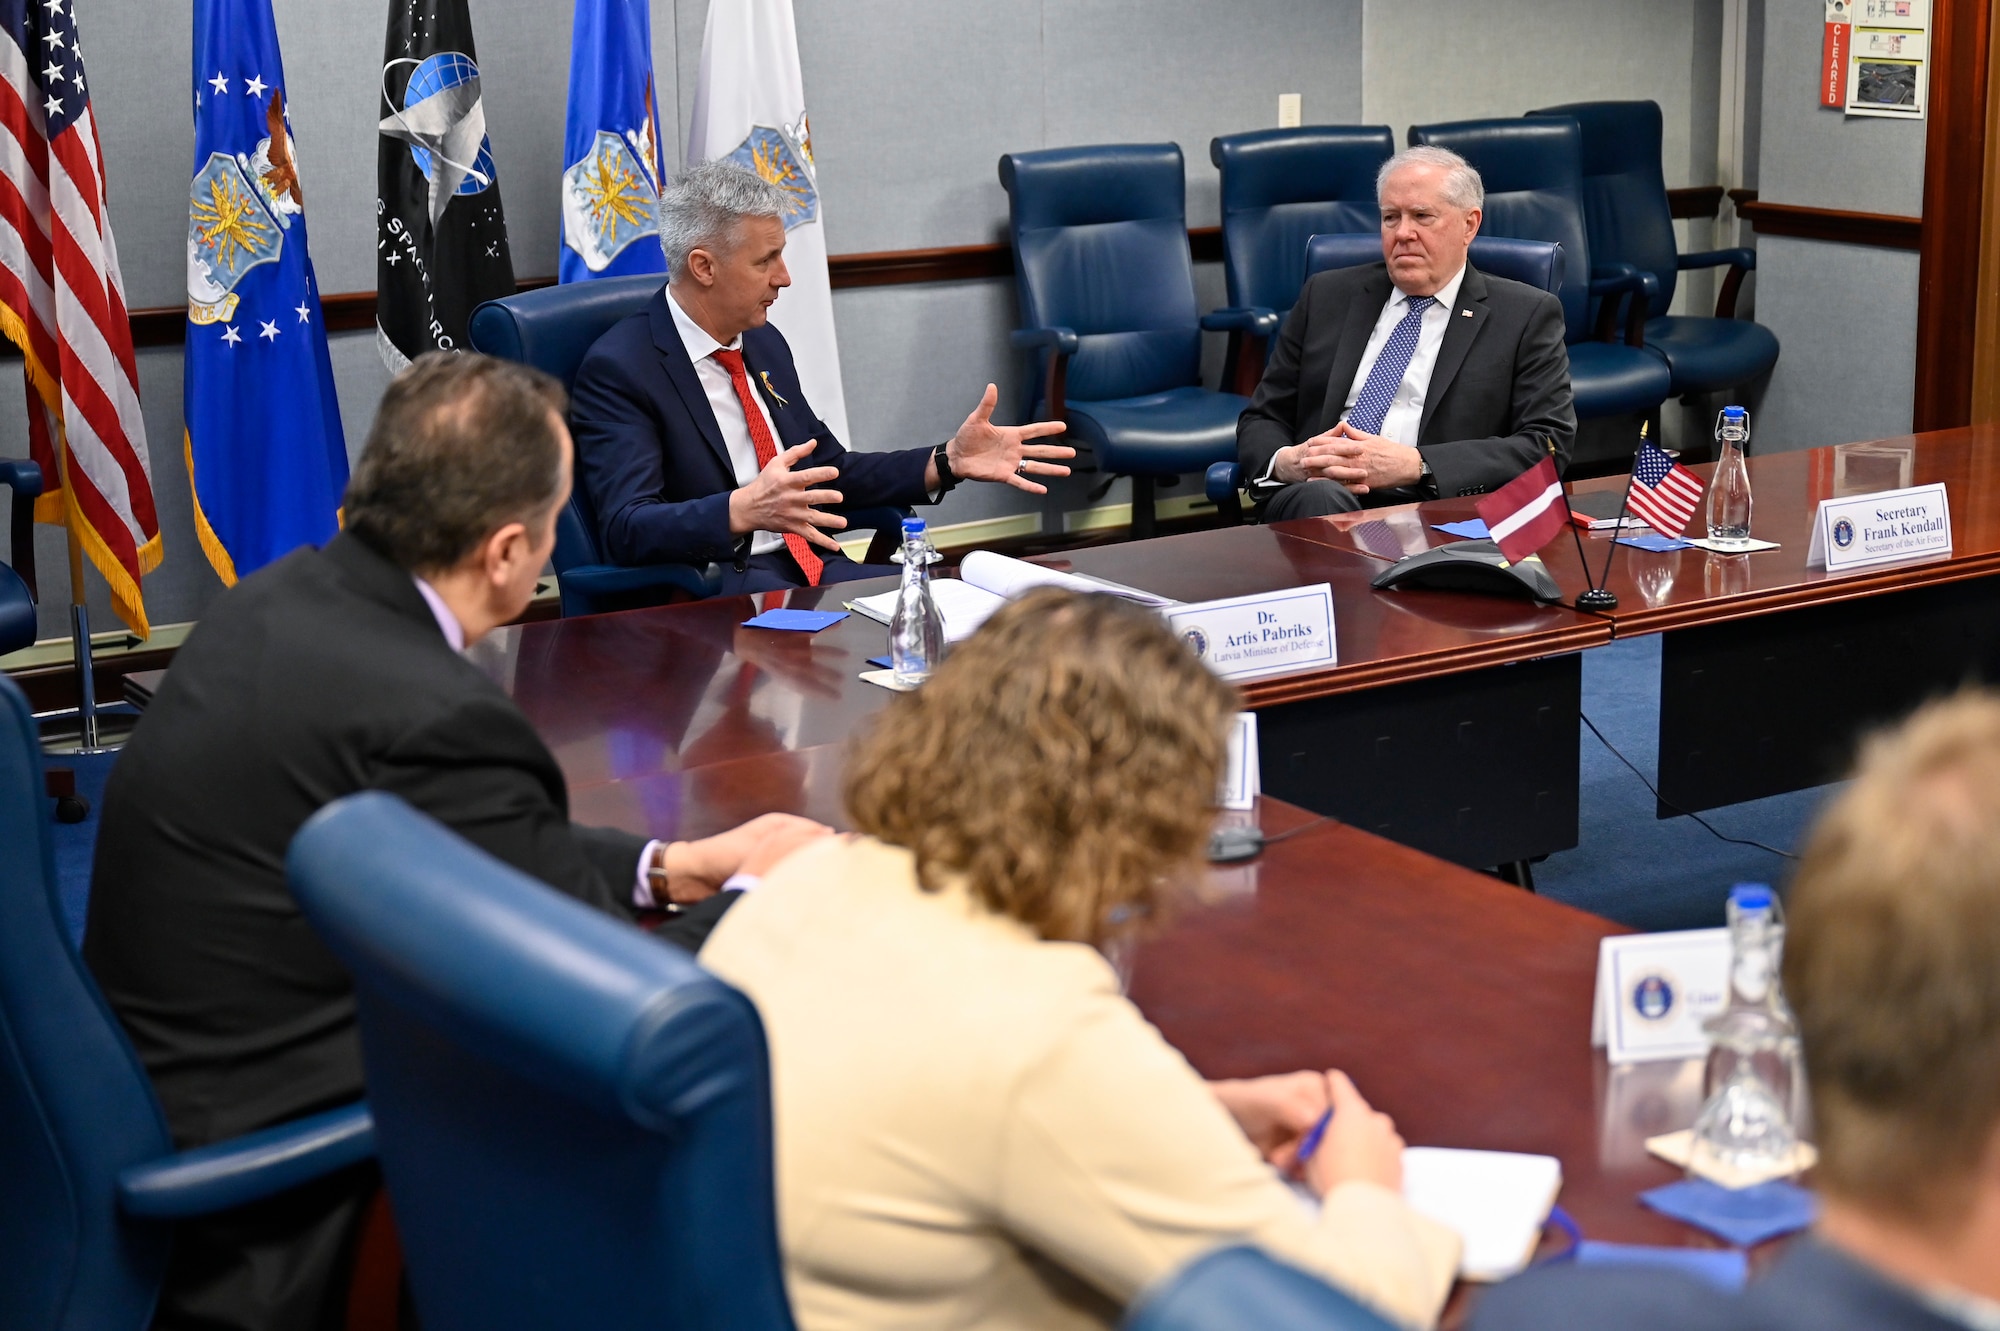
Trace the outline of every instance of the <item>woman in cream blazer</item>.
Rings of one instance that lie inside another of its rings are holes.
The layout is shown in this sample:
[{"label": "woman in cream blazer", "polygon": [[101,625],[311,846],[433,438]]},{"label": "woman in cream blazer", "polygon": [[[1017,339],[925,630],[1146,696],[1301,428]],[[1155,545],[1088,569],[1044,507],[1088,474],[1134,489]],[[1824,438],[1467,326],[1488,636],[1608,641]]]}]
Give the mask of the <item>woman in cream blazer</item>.
[{"label": "woman in cream blazer", "polygon": [[[700,959],[754,1000],[766,1026],[772,1057],[780,1220],[790,1291],[802,1331],[1109,1327],[1139,1293],[1208,1249],[1246,1241],[1323,1276],[1407,1326],[1434,1323],[1458,1265],[1456,1236],[1410,1210],[1400,1196],[1400,1139],[1337,1072],[1207,1084],[1126,999],[1099,946],[1160,914],[1198,870],[1234,698],[1153,615],[1106,597],[1041,591],[1006,606],[917,692],[897,700],[851,757],[846,800],[858,836],[822,839],[784,862],[721,921]],[[1302,1135],[1330,1102],[1336,1113],[1304,1176],[1321,1201],[1316,1213],[1281,1180]]]}]

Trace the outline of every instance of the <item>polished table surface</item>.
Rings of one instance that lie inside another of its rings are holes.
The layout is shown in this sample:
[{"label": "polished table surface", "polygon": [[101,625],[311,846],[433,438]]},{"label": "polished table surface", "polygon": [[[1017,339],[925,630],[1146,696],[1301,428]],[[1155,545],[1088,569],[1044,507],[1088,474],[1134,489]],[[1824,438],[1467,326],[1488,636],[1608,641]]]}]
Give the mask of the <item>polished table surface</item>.
[{"label": "polished table surface", "polygon": [[[1564,1163],[1563,1205],[1593,1239],[1706,1246],[1704,1237],[1638,1206],[1635,1194],[1677,1176],[1642,1150],[1645,1136],[1691,1124],[1699,1082],[1699,1065],[1666,1064],[1612,1071],[1589,1045],[1597,941],[1621,927],[1268,798],[1256,814],[1272,842],[1256,861],[1211,871],[1210,902],[1187,910],[1167,933],[1140,946],[1131,967],[1133,999],[1204,1075],[1222,1078],[1329,1066],[1347,1070],[1370,1100],[1394,1116],[1409,1143],[1549,1153]],[[662,837],[702,836],[768,810],[792,811],[841,827],[840,746],[822,746],[603,784],[575,793],[575,817]]]},{"label": "polished table surface", "polygon": [[[2000,572],[2000,427],[1980,426],[1869,442],[1750,457],[1755,538],[1780,542],[1779,548],[1745,555],[1721,555],[1697,549],[1653,554],[1627,546],[1618,547],[1607,586],[1620,598],[1617,609],[1603,613],[1623,637],[1976,578]],[[1838,573],[1806,567],[1812,528],[1820,500],[1944,482],[1952,511],[1952,553]],[[1287,534],[1381,560],[1453,541],[1432,524],[1477,517],[1473,499],[1452,499],[1276,525]],[[1574,540],[1565,534],[1540,553],[1570,602],[1587,584]],[[1592,579],[1601,574],[1612,532],[1584,533]],[[1625,477],[1578,482],[1572,491],[1623,490]],[[1693,468],[1705,481],[1714,468],[1704,463]],[[1705,510],[1698,510],[1689,526],[1699,532]]]},{"label": "polished table surface", "polygon": [[[886,652],[886,628],[857,614],[816,635],[742,627],[770,598],[726,597],[688,604],[500,629],[472,652],[475,659],[508,689],[555,751],[573,787],[843,741],[893,695],[858,678],[868,658]],[[1334,589],[1338,666],[1247,683],[1242,690],[1253,708],[1316,698],[1580,650],[1610,640],[1604,621],[1568,609],[1461,595],[1387,596],[1367,586],[1381,565],[1371,558],[1270,528],[1244,526],[1079,551],[1037,562],[1091,574],[1190,602],[1327,582]],[[887,579],[783,593],[787,605],[837,607],[841,601],[893,586]]]}]

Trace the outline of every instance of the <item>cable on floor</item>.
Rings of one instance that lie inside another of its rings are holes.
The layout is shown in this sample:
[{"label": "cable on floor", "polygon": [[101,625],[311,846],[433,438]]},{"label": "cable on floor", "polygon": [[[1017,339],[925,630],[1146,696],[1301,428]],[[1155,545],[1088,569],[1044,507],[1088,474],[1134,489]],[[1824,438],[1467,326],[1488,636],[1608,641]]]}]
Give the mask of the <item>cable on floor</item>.
[{"label": "cable on floor", "polygon": [[1657,788],[1635,764],[1610,742],[1586,714],[1579,712],[1580,718],[1607,750],[1635,775],[1660,804],[1675,814],[1688,817],[1718,839],[1724,842],[1753,848],[1790,860],[1796,860],[1798,855],[1752,839],[1733,837],[1722,832],[1696,813],[1682,809],[1661,797]]}]

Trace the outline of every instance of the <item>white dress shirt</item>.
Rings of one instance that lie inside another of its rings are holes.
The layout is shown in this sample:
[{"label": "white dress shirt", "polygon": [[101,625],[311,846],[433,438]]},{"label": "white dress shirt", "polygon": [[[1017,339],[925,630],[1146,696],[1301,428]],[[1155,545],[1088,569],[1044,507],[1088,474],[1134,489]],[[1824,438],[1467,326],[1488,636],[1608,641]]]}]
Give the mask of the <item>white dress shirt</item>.
[{"label": "white dress shirt", "polygon": [[[667,301],[673,320],[717,421],[739,488],[754,481],[761,470],[747,420],[728,369],[712,358],[715,351],[725,349],[741,352],[743,343],[740,333],[729,345],[718,342],[682,310],[669,286]],[[759,555],[785,548],[782,534],[759,530],[753,534],[750,554]],[[751,395],[773,440],[784,450],[767,405],[754,388]]]},{"label": "white dress shirt", "polygon": [[[1385,416],[1379,435],[1392,441],[1414,447],[1417,443],[1430,381],[1447,327],[1456,315],[1455,304],[1465,273],[1464,265],[1435,295],[1436,303],[1423,313],[1417,347]],[[1410,297],[1399,289],[1392,289],[1369,339],[1343,404],[1342,419],[1352,410],[1389,338],[1407,312]]]}]

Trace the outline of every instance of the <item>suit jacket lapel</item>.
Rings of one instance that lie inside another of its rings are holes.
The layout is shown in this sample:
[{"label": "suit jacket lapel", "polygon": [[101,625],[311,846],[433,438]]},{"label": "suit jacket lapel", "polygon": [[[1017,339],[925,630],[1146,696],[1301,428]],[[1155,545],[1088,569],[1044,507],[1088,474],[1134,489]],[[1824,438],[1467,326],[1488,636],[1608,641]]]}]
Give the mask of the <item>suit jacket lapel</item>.
[{"label": "suit jacket lapel", "polygon": [[1324,433],[1338,422],[1345,407],[1347,397],[1370,337],[1392,289],[1386,265],[1377,265],[1377,269],[1364,283],[1362,289],[1348,305],[1346,319],[1339,338],[1328,377],[1321,416],[1315,433]]},{"label": "suit jacket lapel", "polygon": [[671,312],[666,306],[668,298],[664,286],[654,300],[649,312],[652,335],[668,379],[682,398],[685,408],[721,465],[725,475],[735,478],[735,465],[724,442],[712,407],[696,373]]},{"label": "suit jacket lapel", "polygon": [[1419,431],[1419,442],[1428,443],[1427,435],[1432,419],[1489,314],[1487,304],[1488,286],[1486,278],[1468,264],[1458,294],[1456,307],[1451,311],[1426,393]]}]

